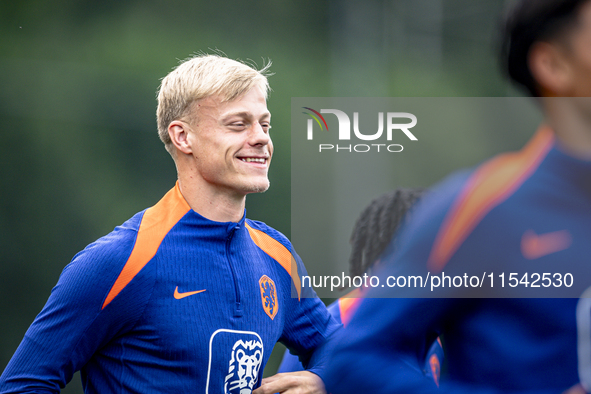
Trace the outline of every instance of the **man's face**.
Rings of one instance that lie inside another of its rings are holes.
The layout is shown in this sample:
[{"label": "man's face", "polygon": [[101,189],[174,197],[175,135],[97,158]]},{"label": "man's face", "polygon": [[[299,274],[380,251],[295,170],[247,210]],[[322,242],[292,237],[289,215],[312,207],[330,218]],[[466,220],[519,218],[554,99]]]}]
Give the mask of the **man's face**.
[{"label": "man's face", "polygon": [[194,106],[190,132],[187,137],[191,145],[194,162],[193,173],[200,185],[215,195],[225,195],[233,197],[240,197],[249,193],[266,191],[270,185],[267,175],[273,150],[273,146],[269,135],[270,125],[270,114],[267,108],[265,97],[260,88],[254,87],[244,95],[230,102],[222,102],[218,96],[209,97],[198,101]]},{"label": "man's face", "polygon": [[562,53],[570,71],[569,86],[563,96],[570,97],[591,97],[591,1],[587,1],[581,8],[578,15],[578,23],[569,35],[566,43],[563,47]]}]

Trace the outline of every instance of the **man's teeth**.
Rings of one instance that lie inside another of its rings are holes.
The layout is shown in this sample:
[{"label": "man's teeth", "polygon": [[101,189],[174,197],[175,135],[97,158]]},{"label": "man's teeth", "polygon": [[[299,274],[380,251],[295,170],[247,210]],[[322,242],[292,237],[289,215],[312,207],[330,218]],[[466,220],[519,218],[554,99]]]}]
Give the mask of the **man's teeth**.
[{"label": "man's teeth", "polygon": [[242,161],[248,162],[265,163],[266,159],[262,158],[241,158]]}]

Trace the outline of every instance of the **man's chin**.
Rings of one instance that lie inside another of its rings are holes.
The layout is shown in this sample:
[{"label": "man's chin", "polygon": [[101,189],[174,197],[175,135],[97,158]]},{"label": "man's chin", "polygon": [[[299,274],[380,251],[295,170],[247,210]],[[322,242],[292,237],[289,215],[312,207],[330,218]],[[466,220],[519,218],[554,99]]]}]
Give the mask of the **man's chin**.
[{"label": "man's chin", "polygon": [[270,185],[270,184],[269,180],[265,182],[254,183],[248,186],[245,191],[247,194],[256,193],[261,193],[265,192],[269,189]]}]

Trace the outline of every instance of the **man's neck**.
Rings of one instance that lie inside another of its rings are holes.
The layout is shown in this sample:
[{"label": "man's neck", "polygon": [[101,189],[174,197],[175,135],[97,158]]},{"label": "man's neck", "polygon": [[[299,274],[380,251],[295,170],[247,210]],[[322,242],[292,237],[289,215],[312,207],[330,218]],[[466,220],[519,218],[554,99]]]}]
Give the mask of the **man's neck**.
[{"label": "man's neck", "polygon": [[591,98],[581,98],[551,97],[553,98],[543,98],[546,120],[550,127],[554,129],[558,141],[560,145],[566,153],[578,158],[586,160],[591,160]]},{"label": "man's neck", "polygon": [[239,196],[233,197],[225,193],[216,193],[208,187],[204,187],[198,183],[185,179],[179,175],[179,188],[184,198],[192,209],[204,217],[213,221],[222,222],[239,222],[242,218],[244,214],[245,204],[245,196]]}]

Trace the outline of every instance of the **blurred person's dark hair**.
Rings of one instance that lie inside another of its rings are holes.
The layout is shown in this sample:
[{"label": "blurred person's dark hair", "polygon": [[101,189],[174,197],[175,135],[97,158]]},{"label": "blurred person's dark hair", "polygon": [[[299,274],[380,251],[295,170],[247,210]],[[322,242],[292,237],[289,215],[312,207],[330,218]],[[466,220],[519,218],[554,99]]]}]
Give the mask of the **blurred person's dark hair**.
[{"label": "blurred person's dark hair", "polygon": [[512,80],[526,88],[530,95],[537,97],[541,95],[538,86],[529,69],[528,58],[532,45],[537,42],[558,39],[577,23],[578,13],[580,6],[590,0],[510,0],[503,18],[500,41],[500,58],[502,71]]},{"label": "blurred person's dark hair", "polygon": [[354,226],[350,240],[352,249],[349,260],[350,274],[356,276],[362,276],[377,260],[393,238],[407,212],[425,191],[424,189],[398,189],[382,195],[373,200],[360,214]]}]

